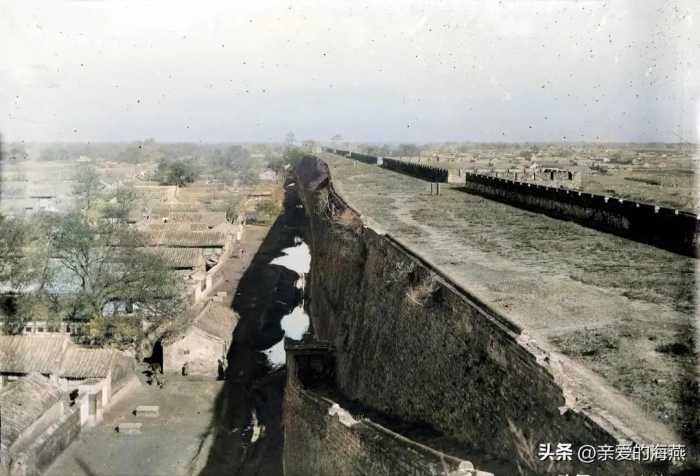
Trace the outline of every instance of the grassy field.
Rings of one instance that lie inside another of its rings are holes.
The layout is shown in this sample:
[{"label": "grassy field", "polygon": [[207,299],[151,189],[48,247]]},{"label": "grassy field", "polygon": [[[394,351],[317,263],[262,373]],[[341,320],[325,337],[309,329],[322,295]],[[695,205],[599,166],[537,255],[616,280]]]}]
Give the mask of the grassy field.
[{"label": "grassy field", "polygon": [[532,169],[538,167],[554,167],[577,172],[581,177],[580,190],[689,210],[698,210],[699,204],[696,183],[696,163],[698,156],[697,147],[686,144],[583,144],[566,146],[555,144],[462,144],[458,151],[444,147],[435,147],[426,149],[420,157],[404,157],[403,160],[425,163],[446,168],[457,178],[459,169],[490,173],[497,171]]}]

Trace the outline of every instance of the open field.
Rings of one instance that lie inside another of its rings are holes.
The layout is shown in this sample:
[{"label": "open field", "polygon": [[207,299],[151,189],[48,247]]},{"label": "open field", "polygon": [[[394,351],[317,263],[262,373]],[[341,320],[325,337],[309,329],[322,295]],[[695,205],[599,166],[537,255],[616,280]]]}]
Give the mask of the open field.
[{"label": "open field", "polygon": [[[695,260],[621,238],[447,188],[441,196],[430,196],[427,182],[328,154],[321,156],[328,163],[335,187],[362,214],[369,225],[389,233],[437,264],[456,281],[520,325],[544,347],[564,354],[601,376],[605,383],[637,403],[643,412],[686,436],[698,432],[693,410],[697,404],[696,356],[692,344],[695,322]],[[597,387],[583,382],[583,398],[605,407],[614,403],[604,401]]]},{"label": "open field", "polygon": [[531,170],[548,167],[564,169],[581,174],[581,185],[575,188],[588,192],[614,196],[689,210],[698,210],[699,203],[696,186],[696,174],[697,146],[688,144],[582,144],[578,145],[540,144],[475,144],[454,146],[426,146],[419,156],[406,156],[401,159],[434,165],[448,169],[457,181],[460,169],[487,173]]}]

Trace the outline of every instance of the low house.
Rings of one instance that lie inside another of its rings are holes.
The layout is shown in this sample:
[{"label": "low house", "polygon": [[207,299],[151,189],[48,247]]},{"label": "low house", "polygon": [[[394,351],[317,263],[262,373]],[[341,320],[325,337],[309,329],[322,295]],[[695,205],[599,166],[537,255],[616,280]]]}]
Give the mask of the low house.
[{"label": "low house", "polygon": [[185,331],[179,335],[166,341],[163,346],[163,370],[167,373],[181,372],[183,366],[187,364],[189,374],[212,377],[219,377],[220,365],[224,364],[232,338],[233,332],[239,319],[236,313],[228,307],[210,300],[204,309],[195,319],[192,325]]},{"label": "low house", "polygon": [[149,246],[183,247],[192,248],[223,248],[226,238],[223,233],[215,231],[175,231],[160,230],[155,232],[147,233],[146,237]]},{"label": "low house", "polygon": [[57,373],[67,349],[72,344],[68,335],[52,333],[12,336],[0,336],[0,389],[8,383],[34,372],[41,374],[48,378],[53,377],[54,382],[58,384]]},{"label": "low house", "polygon": [[15,336],[0,336],[0,384],[4,387],[13,385],[17,381],[21,382],[30,375],[40,375],[61,390],[72,395],[80,401],[80,426],[98,424],[102,419],[102,409],[107,406],[113,395],[127,384],[133,374],[133,360],[114,349],[97,349],[80,347],[72,343],[68,335],[47,333]]}]

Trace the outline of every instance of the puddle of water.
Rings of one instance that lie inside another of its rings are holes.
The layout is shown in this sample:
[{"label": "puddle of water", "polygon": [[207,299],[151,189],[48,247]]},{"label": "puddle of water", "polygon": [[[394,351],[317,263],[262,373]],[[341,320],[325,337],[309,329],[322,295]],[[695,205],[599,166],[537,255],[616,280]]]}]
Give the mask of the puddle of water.
[{"label": "puddle of water", "polygon": [[283,317],[281,321],[281,326],[284,331],[286,337],[295,340],[301,340],[304,333],[308,331],[310,320],[308,314],[304,311],[303,303],[298,306],[289,314]]},{"label": "puddle of water", "polygon": [[[304,309],[303,302],[282,318],[281,325],[284,335],[282,339],[271,347],[261,352],[266,356],[271,367],[276,369],[284,365],[286,361],[286,357],[284,349],[284,336],[294,340],[301,340],[304,333],[308,330],[310,323],[310,318]],[[310,270],[311,255],[308,245],[299,237],[295,237],[294,241],[295,246],[286,248],[283,250],[284,255],[274,259],[270,264],[280,265],[296,272],[300,276],[294,284],[297,289],[303,290],[305,286],[305,276]]]},{"label": "puddle of water", "polygon": [[299,238],[295,238],[295,243],[298,239],[298,243],[296,246],[285,248],[283,251],[284,255],[272,260],[271,264],[281,265],[296,272],[301,275],[309,272],[311,259],[310,250],[307,244],[305,243]]},{"label": "puddle of water", "polygon": [[278,342],[268,349],[261,351],[267,358],[268,362],[273,369],[278,369],[286,363],[286,354],[284,348],[284,338]]}]

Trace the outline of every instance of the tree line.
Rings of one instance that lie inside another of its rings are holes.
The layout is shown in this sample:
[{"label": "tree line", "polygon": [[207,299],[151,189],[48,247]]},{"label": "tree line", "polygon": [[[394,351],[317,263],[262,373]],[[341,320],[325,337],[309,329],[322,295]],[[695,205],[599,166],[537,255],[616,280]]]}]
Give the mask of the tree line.
[{"label": "tree line", "polygon": [[144,332],[144,322],[151,326],[176,320],[182,316],[184,309],[183,284],[162,259],[148,247],[144,235],[128,225],[128,215],[136,200],[135,192],[127,187],[116,187],[106,192],[93,168],[85,168],[80,171],[73,191],[77,199],[77,206],[66,214],[39,212],[25,219],[0,216],[0,284],[6,290],[4,304],[3,333],[20,334],[27,322],[33,320],[45,321],[48,328],[56,330],[66,321],[87,324],[88,333],[82,338],[89,344],[109,343],[126,347],[136,347]]}]

